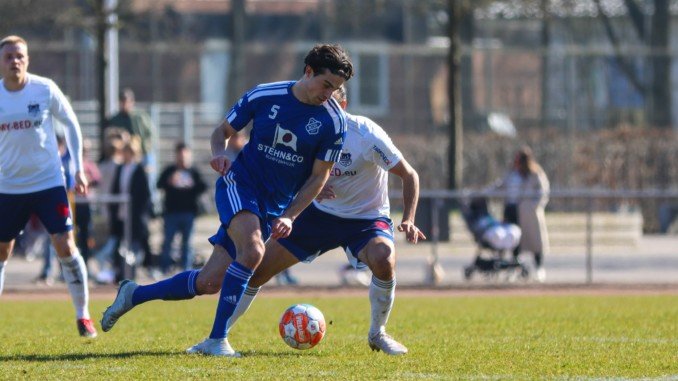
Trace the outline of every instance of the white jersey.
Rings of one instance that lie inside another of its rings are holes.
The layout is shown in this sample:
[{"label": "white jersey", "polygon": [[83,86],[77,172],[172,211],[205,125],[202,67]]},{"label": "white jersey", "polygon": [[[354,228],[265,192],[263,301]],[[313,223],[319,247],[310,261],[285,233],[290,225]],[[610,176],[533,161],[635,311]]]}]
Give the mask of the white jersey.
[{"label": "white jersey", "polygon": [[5,88],[4,81],[0,79],[0,193],[15,194],[31,193],[59,186],[64,186],[65,182],[54,129],[53,117],[63,124],[67,143],[76,170],[82,170],[82,138],[77,119],[68,101],[58,87],[52,80],[31,74],[27,74],[27,82],[24,88],[18,91],[9,91]]},{"label": "white jersey", "polygon": [[331,171],[327,185],[331,185],[337,198],[319,201],[314,201],[314,205],[324,212],[345,218],[371,219],[384,216],[389,217],[390,209],[388,194],[388,171],[396,165],[402,159],[402,155],[383,129],[369,118],[347,114],[347,131],[339,162],[335,164]]}]

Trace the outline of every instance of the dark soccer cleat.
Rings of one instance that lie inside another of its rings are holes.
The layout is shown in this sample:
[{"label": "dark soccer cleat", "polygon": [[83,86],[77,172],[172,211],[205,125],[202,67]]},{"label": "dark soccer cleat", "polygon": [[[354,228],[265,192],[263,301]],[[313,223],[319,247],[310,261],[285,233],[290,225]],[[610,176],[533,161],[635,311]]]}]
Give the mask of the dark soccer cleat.
[{"label": "dark soccer cleat", "polygon": [[97,337],[97,332],[91,319],[83,319],[77,319],[77,326],[79,333],[80,337],[93,338]]}]

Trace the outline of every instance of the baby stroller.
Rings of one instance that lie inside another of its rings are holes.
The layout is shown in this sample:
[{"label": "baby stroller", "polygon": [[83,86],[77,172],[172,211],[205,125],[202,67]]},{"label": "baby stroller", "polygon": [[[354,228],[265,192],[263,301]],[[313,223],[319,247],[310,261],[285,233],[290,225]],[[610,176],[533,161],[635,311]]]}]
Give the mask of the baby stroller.
[{"label": "baby stroller", "polygon": [[502,272],[507,274],[506,280],[512,280],[519,276],[525,279],[529,276],[529,271],[526,265],[516,259],[504,259],[504,254],[513,250],[520,243],[521,231],[518,225],[498,222],[488,211],[487,199],[483,197],[474,197],[467,203],[462,203],[461,211],[463,218],[477,245],[476,257],[470,265],[464,267],[463,273],[466,280],[470,280],[475,272],[479,272],[489,278],[496,278]]}]

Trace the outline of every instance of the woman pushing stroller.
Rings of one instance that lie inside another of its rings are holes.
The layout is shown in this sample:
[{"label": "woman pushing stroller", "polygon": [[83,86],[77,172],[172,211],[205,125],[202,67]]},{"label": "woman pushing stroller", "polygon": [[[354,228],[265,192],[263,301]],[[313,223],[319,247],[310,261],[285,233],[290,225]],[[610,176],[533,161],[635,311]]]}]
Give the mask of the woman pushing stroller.
[{"label": "woman pushing stroller", "polygon": [[515,154],[512,166],[505,176],[493,184],[489,189],[493,191],[504,191],[506,195],[504,211],[504,222],[517,224],[521,228],[522,234],[519,245],[514,249],[513,254],[516,262],[521,251],[528,251],[534,254],[536,280],[543,283],[545,279],[545,271],[543,265],[543,255],[548,251],[549,243],[545,220],[544,208],[548,202],[548,195],[550,187],[548,177],[535,159],[531,149],[527,147],[523,147]]}]

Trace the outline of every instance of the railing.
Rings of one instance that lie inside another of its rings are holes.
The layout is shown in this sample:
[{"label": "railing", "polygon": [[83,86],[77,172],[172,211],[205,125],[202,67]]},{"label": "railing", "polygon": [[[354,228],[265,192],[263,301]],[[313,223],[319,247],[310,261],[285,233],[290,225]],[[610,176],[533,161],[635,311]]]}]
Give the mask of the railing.
[{"label": "railing", "polygon": [[[634,212],[610,213],[608,203],[640,205],[646,201],[665,200],[678,207],[678,190],[648,190],[638,191],[593,189],[595,190],[554,190],[550,192],[546,216],[547,223],[557,223],[549,227],[549,235],[553,237],[560,233],[562,237],[559,242],[552,241],[553,255],[547,258],[546,266],[556,283],[567,281],[591,283],[609,278],[610,274],[615,277],[636,271],[632,263],[644,263],[645,258],[618,257],[615,253],[626,249],[643,251],[642,246],[634,246],[642,238],[643,224],[638,205]],[[492,208],[495,212],[506,194],[502,192],[423,190],[420,195],[420,203],[416,224],[421,227],[429,222],[428,244],[407,248],[410,253],[431,250],[424,277],[415,274],[419,256],[405,256],[400,258],[403,264],[408,262],[409,267],[401,267],[403,284],[413,284],[441,285],[456,281],[456,277],[443,278],[442,265],[447,269],[463,266],[462,258],[455,254],[466,252],[469,243],[475,246],[474,242],[465,241],[469,236],[455,212],[458,206],[476,196],[483,196],[490,199]],[[668,248],[660,259],[649,259],[653,262],[637,277],[653,283],[655,278],[648,278],[647,272],[662,271],[657,281],[666,281],[675,260],[668,258],[665,253],[674,249]],[[125,277],[132,278],[137,264],[128,238],[121,243]],[[96,195],[88,199],[78,198],[76,202],[89,202],[95,204],[121,203],[129,205],[129,199],[122,195]],[[601,263],[608,263],[618,258],[623,261],[620,272],[601,270]],[[401,193],[393,190],[391,196],[396,224]],[[330,286],[333,273],[325,273],[319,284]],[[305,268],[293,269],[309,276],[329,269],[315,266],[312,274],[304,273]],[[669,238],[668,245],[675,245],[675,254],[678,259],[678,235],[675,240]],[[131,237],[131,225],[125,220],[125,237]],[[205,242],[200,232],[196,230],[195,242]],[[614,226],[605,225],[611,214]],[[452,243],[445,244],[446,236],[448,232]],[[207,216],[214,219],[214,227],[219,222],[216,216]],[[575,207],[566,207],[565,202],[571,202]],[[594,267],[599,277],[594,277]],[[674,269],[678,275],[678,265]],[[594,254],[598,258],[594,263]],[[525,197],[538,196],[534,194]]]},{"label": "railing", "polygon": [[[417,225],[430,225],[429,240],[432,244],[428,270],[425,283],[433,285],[440,283],[442,279],[442,273],[439,260],[439,248],[441,232],[440,213],[447,213],[451,209],[455,209],[472,198],[480,196],[492,199],[502,199],[507,196],[506,192],[501,191],[485,191],[463,190],[458,191],[440,190],[421,190],[420,195],[420,207],[418,211]],[[586,215],[585,224],[585,255],[586,283],[590,285],[593,281],[593,272],[594,230],[593,226],[594,202],[608,200],[622,200],[626,201],[641,200],[674,200],[678,206],[678,190],[618,190],[596,189],[573,189],[569,190],[552,190],[547,194],[551,203],[557,200],[573,199],[583,201],[585,206],[584,211]],[[402,200],[402,193],[392,191],[389,196],[393,200]],[[540,197],[539,193],[523,194],[522,198]],[[428,221],[422,221],[420,216],[428,217]],[[423,210],[421,206],[428,207],[429,211]],[[453,201],[456,205],[451,205],[446,201]],[[675,252],[678,256],[678,246]]]}]

